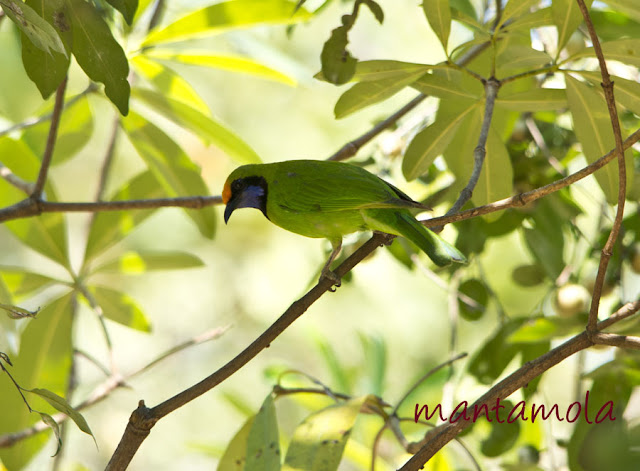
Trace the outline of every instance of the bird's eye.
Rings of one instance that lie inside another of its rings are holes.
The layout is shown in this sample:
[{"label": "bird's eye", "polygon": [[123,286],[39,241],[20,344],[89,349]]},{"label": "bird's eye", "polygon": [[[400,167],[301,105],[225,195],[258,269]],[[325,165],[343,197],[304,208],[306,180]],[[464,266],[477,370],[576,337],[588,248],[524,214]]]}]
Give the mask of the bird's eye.
[{"label": "bird's eye", "polygon": [[244,187],[244,184],[242,180],[236,180],[232,182],[231,187],[232,191],[235,192],[239,191],[240,190]]}]

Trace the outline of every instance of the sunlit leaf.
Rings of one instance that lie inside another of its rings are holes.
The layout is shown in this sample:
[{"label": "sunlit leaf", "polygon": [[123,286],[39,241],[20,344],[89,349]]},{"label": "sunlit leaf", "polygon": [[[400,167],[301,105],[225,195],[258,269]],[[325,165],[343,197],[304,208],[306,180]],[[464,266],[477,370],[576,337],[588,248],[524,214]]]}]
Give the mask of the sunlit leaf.
[{"label": "sunlit leaf", "polygon": [[244,467],[247,457],[247,446],[249,435],[256,417],[252,415],[245,423],[232,439],[228,445],[223,455],[218,464],[217,471],[244,471],[245,467]]},{"label": "sunlit leaf", "polygon": [[[576,135],[582,146],[582,151],[589,163],[593,162],[606,154],[615,147],[615,142],[608,112],[603,96],[587,85],[567,75],[566,79],[567,89],[567,96]],[[609,203],[615,204],[617,200],[618,188],[618,170],[615,161],[594,174]],[[630,188],[633,175],[632,166],[627,171],[627,183]],[[625,154],[628,165],[632,163],[631,155],[628,150]]]},{"label": "sunlit leaf", "polygon": [[[66,52],[58,52],[54,50],[46,51],[37,46],[27,38],[26,34],[22,32],[22,58],[25,70],[30,79],[35,83],[44,99],[48,98],[58,87],[66,75],[70,62],[71,56]],[[27,0],[25,3],[36,11],[39,16],[49,21],[57,21],[52,25],[68,50],[70,47],[71,33],[63,13],[65,0]]]},{"label": "sunlit leaf", "polygon": [[[640,83],[635,81],[626,79],[616,76],[611,76],[611,79],[614,83],[614,94],[618,105],[627,109],[640,116]],[[601,73],[595,72],[580,71],[580,75],[585,78],[594,85],[599,94],[604,94],[600,85],[602,81]]]},{"label": "sunlit leaf", "polygon": [[[85,257],[87,261],[121,240],[156,210],[146,210],[102,212],[96,214],[91,225],[87,243]],[[160,198],[167,195],[160,184],[150,171],[145,171],[134,177],[115,193],[112,200],[116,201],[129,200],[138,200]]]},{"label": "sunlit leaf", "polygon": [[[190,130],[207,143],[213,143],[239,163],[258,163],[262,161],[252,148],[233,132],[217,121],[186,104],[159,93],[146,89],[134,88],[133,96],[147,104],[173,122]],[[175,148],[175,152],[183,152]]]},{"label": "sunlit leaf", "polygon": [[569,317],[536,317],[530,319],[516,330],[508,337],[508,341],[514,343],[523,343],[538,342],[555,338],[568,336],[582,331],[587,320],[586,316],[580,315]]},{"label": "sunlit leaf", "polygon": [[468,102],[465,107],[460,107],[454,111],[441,109],[436,118],[436,121],[415,135],[408,147],[405,153],[402,166],[404,177],[411,181],[426,172],[436,157],[442,154],[453,138],[458,127],[467,115],[472,112],[480,104],[476,103]]},{"label": "sunlit leaf", "polygon": [[118,108],[122,115],[127,115],[130,89],[127,79],[129,71],[128,63],[122,48],[114,38],[109,27],[93,5],[83,0],[66,0],[68,8],[64,11],[68,13],[67,18],[71,24],[72,36],[72,51],[79,65],[90,78],[105,85],[105,92],[108,97]]},{"label": "sunlit leaf", "polygon": [[311,14],[303,8],[296,9],[296,2],[281,0],[232,0],[215,4],[189,14],[179,19],[160,30],[154,31],[145,40],[144,45],[156,44],[161,42],[176,41],[204,35],[218,33],[233,29],[244,28],[262,24],[293,24],[310,18]]},{"label": "sunlit leaf", "polygon": [[[630,38],[604,42],[601,45],[603,54],[606,60],[614,60],[637,67],[640,67],[640,39]],[[581,50],[570,58],[571,60],[587,57],[595,57],[595,53],[593,47],[589,47]]]},{"label": "sunlit leaf", "polygon": [[[573,0],[552,0],[552,11],[554,22],[557,28],[558,34],[558,40],[557,49],[558,53],[562,50],[573,33],[584,20],[577,1]],[[585,0],[584,3],[588,9],[594,0]]]},{"label": "sunlit leaf", "polygon": [[515,19],[510,23],[507,31],[526,31],[535,28],[551,25],[553,24],[553,17],[550,5],[549,7],[539,9],[531,13],[528,13]]},{"label": "sunlit leaf", "polygon": [[131,25],[133,21],[138,5],[138,0],[105,0],[110,4],[122,14],[127,24]]},{"label": "sunlit leaf", "polygon": [[35,46],[48,53],[54,51],[66,55],[67,53],[60,37],[55,29],[29,5],[17,0],[0,0],[0,3],[6,15],[16,24]]},{"label": "sunlit leaf", "polygon": [[260,78],[274,81],[292,86],[296,86],[296,80],[278,71],[247,57],[224,55],[217,55],[204,52],[193,51],[195,52],[182,51],[178,52],[165,49],[151,49],[146,56],[156,59],[161,59],[182,64],[187,64],[213,68],[252,75]]},{"label": "sunlit leaf", "polygon": [[500,19],[499,26],[511,19],[514,19],[521,16],[526,16],[530,10],[533,6],[538,4],[540,2],[537,0],[509,0],[503,10],[502,15]]},{"label": "sunlit leaf", "polygon": [[263,403],[259,411],[256,415],[247,439],[247,444],[245,470],[279,471],[281,459],[280,452],[278,427],[274,402],[272,394],[269,394]]},{"label": "sunlit leaf", "polygon": [[30,295],[43,289],[51,284],[60,283],[60,280],[44,275],[26,270],[20,267],[16,267],[0,266],[0,275],[8,288],[15,297]]},{"label": "sunlit leaf", "polygon": [[36,394],[44,399],[53,407],[57,410],[63,413],[73,420],[80,430],[87,434],[91,435],[96,440],[88,424],[82,414],[72,407],[64,398],[53,392],[47,389],[41,388],[35,388],[26,391]]},{"label": "sunlit leaf", "polygon": [[422,76],[410,85],[422,93],[435,96],[440,98],[453,99],[480,99],[483,95],[483,91],[480,85],[474,90],[462,85],[459,80],[460,76],[458,71],[452,72],[448,71],[447,74],[426,74]]},{"label": "sunlit leaf", "polygon": [[149,271],[183,269],[198,267],[204,266],[203,261],[194,255],[184,252],[173,251],[175,252],[127,252],[118,256],[115,260],[110,261],[97,267],[93,272],[108,273],[118,273],[130,275],[137,274],[143,274]]},{"label": "sunlit leaf", "polygon": [[551,57],[545,52],[536,50],[528,46],[514,44],[506,47],[496,56],[497,75],[501,77],[507,75],[523,72],[542,67],[551,63],[552,61]]},{"label": "sunlit leaf", "polygon": [[422,6],[430,26],[440,41],[446,53],[451,26],[451,14],[449,0],[426,0],[428,1],[423,1]]},{"label": "sunlit leaf", "polygon": [[416,80],[425,73],[422,69],[409,71],[401,77],[399,74],[394,77],[373,81],[369,81],[357,83],[343,94],[338,100],[335,106],[334,113],[336,118],[340,119],[350,114],[363,108],[382,101],[392,96]]},{"label": "sunlit leaf", "polygon": [[[136,113],[133,113],[123,121],[123,125],[133,145],[166,192],[170,197],[198,195],[208,195],[208,190],[200,174],[200,170],[188,157],[175,141],[157,127],[144,119]],[[194,222],[203,236],[212,238],[215,232],[216,214],[214,208],[210,206],[196,210],[185,210],[187,214]],[[178,102],[177,105],[188,106]]]},{"label": "sunlit leaf", "polygon": [[499,94],[495,105],[509,110],[516,111],[535,111],[556,110],[566,108],[568,104],[565,90],[561,89],[536,88],[528,91],[509,94]]},{"label": "sunlit leaf", "polygon": [[151,323],[140,307],[129,295],[109,288],[98,286],[93,286],[89,288],[96,301],[102,310],[105,317],[113,321],[134,329],[144,332],[151,332]]},{"label": "sunlit leaf", "polygon": [[435,66],[424,64],[406,62],[391,60],[372,60],[370,61],[359,61],[356,68],[354,79],[361,82],[372,81],[377,81],[396,77],[401,78],[409,74],[420,71],[424,74]]},{"label": "sunlit leaf", "polygon": [[628,15],[636,21],[640,23],[640,12],[638,9],[638,3],[634,0],[607,0],[604,2],[608,5],[613,9],[624,13]]},{"label": "sunlit leaf", "polygon": [[[67,390],[72,354],[71,331],[72,324],[71,307],[72,294],[67,294],[44,307],[35,319],[30,320],[23,332],[19,354],[12,357],[13,363],[12,374],[16,381],[24,388],[38,387],[47,389],[61,395]],[[41,418],[36,414],[31,414],[7,375],[0,375],[0,404],[2,404],[2,420],[0,420],[0,434],[22,431]],[[48,434],[40,434],[17,443],[10,448],[0,448],[0,458],[7,469],[20,469],[34,457],[48,441]]]},{"label": "sunlit leaf", "polygon": [[359,412],[367,397],[361,397],[331,406],[314,413],[307,417],[295,430],[285,458],[285,469],[289,471],[305,471],[310,470],[335,471],[340,463],[345,446],[349,438],[351,431]]}]

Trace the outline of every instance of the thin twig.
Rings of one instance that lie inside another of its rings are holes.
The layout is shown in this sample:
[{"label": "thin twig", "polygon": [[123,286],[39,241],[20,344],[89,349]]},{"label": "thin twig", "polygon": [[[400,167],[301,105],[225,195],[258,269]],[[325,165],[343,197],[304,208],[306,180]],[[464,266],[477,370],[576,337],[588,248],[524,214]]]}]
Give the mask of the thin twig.
[{"label": "thin twig", "polygon": [[32,194],[34,190],[34,183],[28,182],[22,179],[13,173],[9,168],[5,166],[0,162],[0,176],[13,186],[28,195]]},{"label": "thin twig", "polygon": [[[172,355],[188,348],[218,338],[229,329],[227,327],[213,329],[182,343],[162,354],[157,358],[146,365],[124,376],[110,376],[102,383],[94,389],[84,401],[74,407],[74,409],[80,411],[105,399],[110,395],[112,391],[125,385],[127,381],[146,371],[153,366]],[[0,435],[0,448],[4,448],[9,447],[22,440],[49,429],[48,425],[43,422],[38,422],[32,426],[19,432]],[[53,416],[57,423],[61,423],[69,417],[63,413]]]},{"label": "thin twig", "polygon": [[55,146],[60,118],[64,103],[64,98],[67,82],[67,77],[65,77],[57,88],[48,137],[38,177],[31,198],[37,201],[41,199],[43,190],[45,185]]},{"label": "thin twig", "polygon": [[609,113],[616,146],[615,151],[618,162],[618,202],[616,216],[606,243],[602,250],[598,270],[594,284],[587,328],[587,332],[595,332],[602,290],[604,284],[607,266],[612,255],[613,247],[618,236],[622,222],[626,196],[626,173],[623,143],[614,94],[613,86],[596,32],[590,17],[588,9],[583,0],[576,0],[583,16],[592,42],[593,48],[599,63],[602,79],[601,85],[603,89]]}]

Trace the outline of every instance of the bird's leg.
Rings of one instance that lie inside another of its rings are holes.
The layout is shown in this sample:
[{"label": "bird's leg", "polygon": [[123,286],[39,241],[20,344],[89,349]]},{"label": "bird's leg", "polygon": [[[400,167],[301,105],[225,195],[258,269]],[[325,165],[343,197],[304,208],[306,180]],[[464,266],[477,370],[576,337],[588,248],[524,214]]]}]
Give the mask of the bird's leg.
[{"label": "bird's leg", "polygon": [[[326,278],[330,280],[334,283],[335,287],[341,287],[341,280],[334,272],[330,270],[331,265],[341,251],[342,239],[337,240],[331,240],[332,247],[333,249],[327,261],[323,267],[321,273],[320,280]],[[332,291],[335,291],[335,288],[332,288]]]}]

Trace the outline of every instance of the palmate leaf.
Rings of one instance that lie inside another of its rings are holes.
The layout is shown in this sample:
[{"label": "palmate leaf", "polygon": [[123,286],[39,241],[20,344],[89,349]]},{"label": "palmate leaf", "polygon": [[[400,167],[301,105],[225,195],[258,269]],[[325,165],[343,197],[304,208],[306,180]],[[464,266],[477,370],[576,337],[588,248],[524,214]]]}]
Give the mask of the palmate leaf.
[{"label": "palmate leaf", "polygon": [[133,97],[152,107],[156,111],[161,113],[164,117],[193,132],[207,143],[213,143],[226,153],[233,159],[242,164],[251,163],[258,163],[262,161],[254,150],[238,136],[219,122],[186,104],[159,93],[148,89],[134,88]]},{"label": "palmate leaf", "polygon": [[[208,190],[200,174],[199,168],[193,163],[175,141],[157,127],[146,120],[136,113],[131,113],[129,117],[123,121],[123,125],[133,145],[167,194],[172,197],[198,195],[208,195]],[[215,209],[209,206],[198,210],[185,210],[187,214],[194,222],[202,235],[211,239],[215,233],[216,221]]]},{"label": "palmate leaf", "polygon": [[[12,374],[20,386],[27,388],[38,387],[47,389],[59,395],[64,394],[66,389],[70,370],[72,353],[71,334],[72,321],[71,310],[72,293],[68,293],[50,303],[39,312],[37,319],[30,320],[22,335],[19,355],[12,357],[13,365]],[[0,434],[15,432],[25,429],[40,418],[35,414],[31,414],[13,385],[6,375],[0,375],[0,404],[2,404],[2,420],[0,420]],[[47,443],[47,434],[38,434],[11,447],[0,449],[0,458],[7,469],[21,469]]]},{"label": "palmate leaf", "polygon": [[218,3],[189,14],[179,19],[160,30],[154,31],[149,35],[143,44],[144,46],[161,43],[178,41],[200,36],[219,33],[229,30],[249,27],[261,24],[293,24],[310,18],[311,14],[303,8],[296,9],[296,2],[287,0],[234,0]]},{"label": "palmate leaf", "polygon": [[66,75],[70,64],[71,55],[67,53],[71,42],[71,33],[64,19],[64,10],[65,0],[26,0],[26,4],[35,10],[40,17],[51,22],[55,19],[59,20],[57,25],[51,25],[57,32],[66,47],[66,51],[44,51],[29,40],[23,31],[22,36],[22,58],[25,70],[30,79],[35,83],[44,99],[48,98],[57,88]]}]

